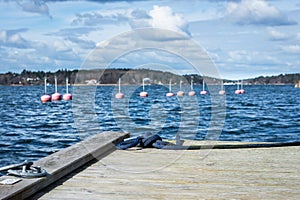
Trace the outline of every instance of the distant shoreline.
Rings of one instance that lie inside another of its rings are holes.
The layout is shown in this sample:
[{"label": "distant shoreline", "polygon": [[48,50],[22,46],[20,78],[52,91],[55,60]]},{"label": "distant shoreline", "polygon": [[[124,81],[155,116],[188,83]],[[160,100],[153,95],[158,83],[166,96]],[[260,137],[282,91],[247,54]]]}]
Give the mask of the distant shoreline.
[{"label": "distant shoreline", "polygon": [[[294,84],[288,84],[281,83],[277,84],[244,84],[244,86],[287,86],[289,85],[294,86]],[[117,84],[98,84],[94,85],[82,84],[70,84],[70,86],[77,87],[95,86],[116,86],[119,84],[115,83]],[[23,87],[38,86],[45,86],[43,85],[24,85],[16,84],[13,84],[9,85],[0,85],[1,86],[5,86],[20,87],[25,86]],[[141,84],[120,84],[123,86],[138,86]],[[228,85],[224,85],[225,87],[232,86],[236,86],[236,84],[232,84]],[[154,85],[169,85],[167,84],[151,84]],[[64,84],[60,84],[57,86],[65,86]],[[203,85],[201,84],[193,84],[196,85]],[[175,85],[180,85],[178,84],[172,84]],[[188,84],[182,84],[185,85],[190,85]],[[55,87],[53,86],[47,86],[50,87]]]},{"label": "distant shoreline", "polygon": [[[57,77],[57,85],[66,85],[66,78],[68,78],[68,82],[77,86],[85,86],[91,84],[97,84],[98,86],[107,85],[116,85],[120,77],[122,80],[122,84],[141,84],[143,79],[147,78],[147,83],[158,84],[168,84],[171,79],[173,84],[178,83],[183,80],[187,83],[191,83],[192,79],[194,84],[202,84],[203,80],[208,84],[213,83],[216,81],[223,82],[224,85],[229,84],[233,85],[239,82],[243,82],[243,85],[251,84],[256,85],[282,85],[288,84],[295,85],[300,79],[300,73],[288,74],[283,74],[271,76],[261,76],[254,78],[245,78],[237,80],[222,79],[221,77],[215,78],[197,74],[192,74],[180,75],[165,71],[146,69],[128,69],[124,68],[124,69],[89,70],[80,71],[76,70],[59,70],[55,72],[48,72],[36,71],[38,72],[24,70],[20,73],[13,73],[9,72],[4,74],[0,74],[0,85],[20,86],[25,85],[44,85],[45,77],[47,83],[54,85],[55,77]],[[101,76],[98,76],[100,72]]]}]

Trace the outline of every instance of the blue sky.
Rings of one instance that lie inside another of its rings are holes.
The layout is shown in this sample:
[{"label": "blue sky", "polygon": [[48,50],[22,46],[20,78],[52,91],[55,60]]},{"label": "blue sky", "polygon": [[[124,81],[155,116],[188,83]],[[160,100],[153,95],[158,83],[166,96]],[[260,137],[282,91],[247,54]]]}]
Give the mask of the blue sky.
[{"label": "blue sky", "polygon": [[[59,69],[78,69],[96,47],[100,44],[113,43],[111,39],[117,37],[114,42],[114,49],[122,48],[125,43],[117,38],[121,34],[143,28],[157,28],[170,30],[180,34],[195,42],[206,51],[222,78],[231,79],[241,79],[265,75],[273,75],[289,73],[300,73],[300,1],[294,0],[290,1],[276,0],[207,0],[175,1],[72,1],[47,0],[43,1],[19,0],[12,1],[6,0],[0,0],[0,73],[9,72],[21,72],[23,69],[37,71],[35,70],[55,71]],[[184,62],[176,57],[165,52],[149,51],[143,51],[138,55],[134,53],[118,60],[125,67],[146,67],[155,61],[158,66],[166,66],[181,74],[194,73],[192,69],[184,66]],[[169,38],[177,48],[185,48],[185,43],[176,38]],[[109,57],[109,53],[112,49],[100,52],[103,57]],[[155,40],[153,34],[151,39]]]}]

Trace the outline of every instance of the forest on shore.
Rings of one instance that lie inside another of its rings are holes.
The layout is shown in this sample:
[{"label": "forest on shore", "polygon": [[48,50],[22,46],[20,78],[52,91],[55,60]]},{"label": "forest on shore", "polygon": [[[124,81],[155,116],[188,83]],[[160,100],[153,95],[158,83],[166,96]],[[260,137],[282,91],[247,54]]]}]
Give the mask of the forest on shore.
[{"label": "forest on shore", "polygon": [[[20,73],[9,72],[0,74],[0,85],[43,85],[45,76],[47,79],[47,83],[54,84],[54,78],[56,75],[58,84],[61,85],[66,83],[66,77],[68,78],[70,84],[116,84],[119,78],[122,77],[122,84],[141,84],[142,80],[147,77],[151,84],[168,84],[170,79],[172,79],[172,83],[177,84],[183,79],[189,83],[193,78],[194,84],[201,84],[204,77],[197,74],[189,74],[181,76],[169,72],[146,69],[125,69],[116,69],[94,70],[71,70],[63,69],[55,72],[33,71],[24,70]],[[254,78],[242,80],[246,84],[273,84],[271,85],[294,84],[300,80],[300,73],[296,73],[294,74],[282,74],[274,76],[261,76]],[[236,82],[232,80],[224,80],[224,83]],[[205,77],[206,80],[216,78],[210,77]]]}]

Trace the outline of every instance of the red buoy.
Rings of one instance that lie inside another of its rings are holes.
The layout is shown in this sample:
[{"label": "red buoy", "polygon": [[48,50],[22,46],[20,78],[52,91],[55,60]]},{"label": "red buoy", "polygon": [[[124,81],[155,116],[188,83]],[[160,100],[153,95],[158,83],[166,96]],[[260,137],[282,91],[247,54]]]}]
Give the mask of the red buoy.
[{"label": "red buoy", "polygon": [[226,93],[225,90],[220,90],[219,93],[220,95],[224,95]]},{"label": "red buoy", "polygon": [[177,94],[177,96],[184,96],[184,92],[182,91],[178,91]]},{"label": "red buoy", "polygon": [[40,101],[41,99],[42,104],[43,103],[51,101],[51,96],[47,94],[47,79],[45,76],[44,81],[44,90],[45,94],[41,96]]},{"label": "red buoy", "polygon": [[66,94],[64,94],[62,98],[64,98],[62,99],[67,101],[68,100],[72,100],[72,94],[69,93],[68,88],[68,78],[66,78]]},{"label": "red buoy", "polygon": [[188,95],[190,96],[194,96],[196,94],[195,91],[189,91]]},{"label": "red buoy", "polygon": [[55,75],[55,93],[51,95],[51,96],[52,101],[57,101],[62,99],[62,95],[61,94],[57,92],[57,78]]},{"label": "red buoy", "polygon": [[62,95],[59,93],[55,93],[51,95],[52,102],[53,101],[57,101],[62,99]]},{"label": "red buoy", "polygon": [[184,96],[184,92],[182,90],[182,81],[180,81],[180,90],[177,92],[177,96]]},{"label": "red buoy", "polygon": [[43,103],[51,101],[51,96],[47,94],[43,95],[42,95],[40,99],[41,99],[41,103],[42,101]]},{"label": "red buoy", "polygon": [[140,94],[140,97],[148,97],[148,93],[144,91],[143,90]]},{"label": "red buoy", "polygon": [[69,100],[72,100],[72,94],[68,93],[67,93],[63,95],[63,100],[67,100],[65,101]]},{"label": "red buoy", "polygon": [[207,93],[207,91],[203,90],[199,93],[202,95],[206,95]]}]

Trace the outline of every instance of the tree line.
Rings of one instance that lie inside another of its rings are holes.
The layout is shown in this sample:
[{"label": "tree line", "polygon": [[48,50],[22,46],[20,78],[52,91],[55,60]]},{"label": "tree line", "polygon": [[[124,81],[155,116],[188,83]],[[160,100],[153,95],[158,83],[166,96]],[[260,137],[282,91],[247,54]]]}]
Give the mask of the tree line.
[{"label": "tree line", "polygon": [[[141,84],[142,80],[147,77],[149,82],[155,84],[168,84],[170,79],[172,79],[172,83],[180,84],[178,83],[182,80],[186,83],[190,83],[193,78],[194,84],[202,84],[203,77],[197,74],[190,74],[181,76],[170,72],[147,69],[130,69],[124,68],[122,69],[113,69],[91,70],[72,70],[62,69],[55,72],[33,71],[29,71],[24,69],[21,73],[15,73],[9,72],[0,74],[0,85],[43,85],[45,76],[47,79],[47,83],[54,84],[54,78],[56,75],[59,86],[66,83],[66,78],[68,78],[70,84],[89,84],[91,81],[95,83],[104,84],[116,84],[119,78],[122,78],[122,84]],[[262,76],[250,79],[243,80],[245,84],[296,84],[300,79],[300,73],[296,73],[294,74],[282,74],[275,76]],[[232,80],[224,80],[224,82],[232,82]],[[210,77],[205,77],[207,81]]]}]

